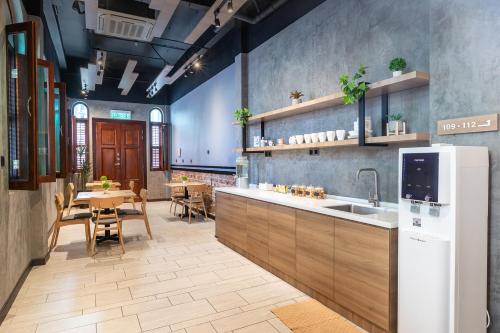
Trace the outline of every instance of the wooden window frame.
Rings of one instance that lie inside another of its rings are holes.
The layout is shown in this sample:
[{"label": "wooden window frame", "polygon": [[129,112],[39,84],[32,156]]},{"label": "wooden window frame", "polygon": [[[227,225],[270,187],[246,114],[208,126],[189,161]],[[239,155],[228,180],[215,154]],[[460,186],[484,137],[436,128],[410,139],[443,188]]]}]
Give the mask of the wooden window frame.
[{"label": "wooden window frame", "polygon": [[[70,110],[71,114],[71,118],[72,138],[70,146],[71,147],[72,167],[72,172],[80,172],[82,168],[78,168],[76,148],[78,147],[77,142],[77,123],[85,123],[85,145],[87,148],[87,154],[89,154],[89,110],[88,105],[82,102],[78,101],[78,102],[74,103]],[[82,104],[86,106],[87,110],[87,118],[77,118],[74,114],[74,109],[77,104]],[[90,155],[87,155],[87,158],[90,158]]]},{"label": "wooden window frame", "polygon": [[[21,23],[6,25],[6,35],[22,32],[26,32],[27,46],[26,53],[29,67],[27,75],[28,86],[28,94],[30,98],[27,103],[30,116],[30,120],[28,123],[28,170],[27,180],[12,180],[9,176],[9,190],[29,190],[33,191],[38,189],[37,145],[37,99],[36,82],[37,68],[36,45],[37,36],[35,22],[30,21]],[[7,82],[9,82],[10,74],[7,67],[6,76]],[[9,64],[9,60],[8,47],[6,53],[7,56],[6,63]],[[7,100],[9,105],[9,100],[10,94],[7,94]],[[9,167],[10,165],[10,148],[9,150]]]},{"label": "wooden window frame", "polygon": [[46,60],[41,59],[37,59],[37,66],[47,67],[48,71],[48,80],[49,78],[48,95],[49,100],[48,105],[48,126],[49,142],[48,147],[49,155],[48,153],[49,165],[50,169],[48,175],[38,175],[38,183],[55,182],[56,180],[55,151],[55,124],[53,120],[55,119],[54,103],[55,96],[54,95],[54,65],[50,62]]},{"label": "wooden window frame", "polygon": [[66,178],[67,174],[67,159],[68,152],[67,147],[67,136],[68,128],[67,130],[66,111],[66,84],[62,82],[55,82],[54,86],[59,89],[60,103],[59,107],[60,119],[60,159],[61,163],[59,173],[56,169],[56,178]]},{"label": "wooden window frame", "polygon": [[[150,171],[168,171],[168,151],[166,148],[168,147],[167,138],[168,130],[167,126],[164,121],[164,114],[162,109],[156,107],[151,109],[149,115],[149,148],[150,162],[149,160],[150,167]],[[159,146],[153,146],[153,127],[159,127]],[[159,166],[154,168],[153,164],[153,149],[157,149],[155,148],[159,149]],[[151,122],[151,113],[156,110],[160,111],[161,115],[161,122]]]}]

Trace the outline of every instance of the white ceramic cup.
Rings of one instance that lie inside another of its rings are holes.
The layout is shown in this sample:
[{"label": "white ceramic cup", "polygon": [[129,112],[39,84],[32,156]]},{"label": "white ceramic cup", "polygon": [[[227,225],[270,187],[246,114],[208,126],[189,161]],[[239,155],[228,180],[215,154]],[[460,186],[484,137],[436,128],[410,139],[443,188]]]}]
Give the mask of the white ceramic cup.
[{"label": "white ceramic cup", "polygon": [[306,144],[310,144],[312,140],[311,135],[312,134],[304,134],[304,139]]},{"label": "white ceramic cup", "polygon": [[312,143],[317,143],[318,141],[318,133],[312,133],[311,135]]},{"label": "white ceramic cup", "polygon": [[304,135],[297,135],[295,136],[297,144],[303,144],[304,142]]},{"label": "white ceramic cup", "polygon": [[335,141],[335,136],[336,138],[335,131],[328,131],[326,132],[327,138],[327,140],[330,141]]},{"label": "white ceramic cup", "polygon": [[336,130],[336,136],[338,140],[343,140],[345,139],[346,131],[344,130]]},{"label": "white ceramic cup", "polygon": [[318,135],[319,142],[325,142],[327,140],[327,136],[326,132],[319,132]]},{"label": "white ceramic cup", "polygon": [[296,144],[296,138],[295,136],[291,136],[290,138],[289,136],[289,144],[294,145],[292,144]]}]

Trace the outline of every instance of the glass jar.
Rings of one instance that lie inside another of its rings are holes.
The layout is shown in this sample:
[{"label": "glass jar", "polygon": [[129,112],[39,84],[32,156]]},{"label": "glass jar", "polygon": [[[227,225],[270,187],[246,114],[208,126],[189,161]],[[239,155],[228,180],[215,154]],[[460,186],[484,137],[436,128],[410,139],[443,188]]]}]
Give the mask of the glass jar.
[{"label": "glass jar", "polygon": [[294,184],[295,185],[292,185],[290,189],[290,194],[291,192],[292,196],[297,196],[297,189],[298,185]]}]

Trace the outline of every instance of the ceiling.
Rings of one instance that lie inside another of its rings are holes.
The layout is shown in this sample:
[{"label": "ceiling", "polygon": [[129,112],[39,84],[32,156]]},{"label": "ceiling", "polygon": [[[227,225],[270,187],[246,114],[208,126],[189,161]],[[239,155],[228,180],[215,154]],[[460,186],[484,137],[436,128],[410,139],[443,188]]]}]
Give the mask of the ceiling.
[{"label": "ceiling", "polygon": [[[54,12],[54,16],[60,36],[64,56],[68,67],[66,71],[77,75],[80,66],[90,63],[96,63],[96,51],[101,50],[107,52],[104,73],[104,79],[119,80],[122,76],[129,60],[136,60],[137,64],[134,70],[138,75],[137,82],[141,82],[151,84],[166,65],[172,65],[171,75],[177,70],[182,68],[191,55],[196,52],[204,49],[206,42],[215,36],[214,26],[201,26],[201,30],[196,34],[196,29],[200,30],[200,22],[206,21],[213,25],[212,11],[211,7],[216,1],[220,4],[220,0],[183,0],[179,1],[161,36],[145,42],[119,38],[98,34],[91,29],[87,29],[88,23],[85,19],[86,14],[80,14],[73,8],[74,0],[43,0],[51,2]],[[98,0],[98,7],[118,12],[141,17],[156,18],[162,12],[149,8],[151,1],[162,4],[167,1],[177,1],[173,0]],[[237,11],[238,17],[252,19],[280,0],[240,0],[241,4]],[[220,34],[224,34],[224,29],[220,29]],[[225,11],[225,7],[220,10]]]}]

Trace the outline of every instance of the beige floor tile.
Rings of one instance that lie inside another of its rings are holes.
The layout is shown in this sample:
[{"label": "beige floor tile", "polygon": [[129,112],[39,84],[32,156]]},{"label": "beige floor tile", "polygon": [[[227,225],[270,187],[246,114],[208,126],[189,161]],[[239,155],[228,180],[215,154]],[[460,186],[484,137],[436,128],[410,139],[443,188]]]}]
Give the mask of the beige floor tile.
[{"label": "beige floor tile", "polygon": [[171,333],[172,331],[169,326],[164,326],[166,327],[163,327],[156,329],[144,331],[142,332],[149,333]]},{"label": "beige floor tile", "polygon": [[71,329],[97,323],[122,317],[121,309],[112,309],[104,311],[68,318],[49,322],[45,323],[39,325],[37,329],[37,333],[43,333],[60,332]]},{"label": "beige floor tile", "polygon": [[231,331],[261,322],[266,321],[275,317],[270,311],[269,309],[259,309],[245,312],[229,317],[216,320],[212,322],[212,324],[218,333],[230,332]]},{"label": "beige floor tile", "polygon": [[97,327],[96,329],[96,324],[90,324],[92,325],[87,325],[82,327],[78,327],[73,329],[63,331],[65,332],[63,333],[96,333]]},{"label": "beige floor tile", "polygon": [[132,297],[129,288],[123,288],[125,289],[120,289],[107,291],[96,294],[96,305],[97,307],[102,306],[128,301],[132,299]]},{"label": "beige floor tile", "polygon": [[209,265],[198,267],[180,270],[175,272],[175,274],[179,277],[185,277],[187,276],[192,277],[201,274],[209,272],[212,272],[216,270],[221,270],[227,267],[222,263],[218,263],[220,264]]},{"label": "beige floor tile", "polygon": [[297,294],[298,291],[294,288],[286,283],[281,281],[277,281],[279,282],[274,282],[265,284],[257,287],[249,288],[243,290],[239,290],[238,294],[244,298],[247,302],[252,303],[256,303],[264,300],[283,295],[290,294]]},{"label": "beige floor tile", "polygon": [[88,308],[83,310],[83,314],[85,314],[97,312],[115,308],[120,308],[124,306],[136,304],[155,300],[155,296],[150,296],[146,297],[128,300],[126,301],[113,303],[101,306],[94,307]]},{"label": "beige floor tile", "polygon": [[191,292],[191,296],[195,299],[201,299],[223,294],[226,293],[253,287],[262,285],[266,282],[260,277],[255,278],[247,279],[244,280],[228,283],[217,285],[214,287],[210,285],[204,288]]},{"label": "beige floor tile", "polygon": [[268,320],[268,324],[269,323],[280,333],[292,333],[292,332],[280,319],[276,318]]},{"label": "beige floor tile", "polygon": [[121,269],[117,270],[101,272],[96,272],[96,278],[95,283],[100,284],[110,282],[114,282],[121,281],[125,279],[125,272]]},{"label": "beige floor tile", "polygon": [[176,260],[176,263],[181,267],[187,267],[196,266],[203,262],[197,257],[191,257],[189,258],[184,258]]},{"label": "beige floor tile", "polygon": [[213,272],[209,272],[201,274],[192,276],[189,277],[195,286],[196,285],[202,285],[214,282],[221,281],[220,277]]},{"label": "beige floor tile", "polygon": [[127,316],[130,315],[137,314],[150,311],[164,308],[172,306],[169,299],[165,298],[166,299],[154,299],[150,301],[143,302],[131,305],[127,305],[122,307],[123,315]]},{"label": "beige floor tile", "polygon": [[128,317],[119,318],[103,322],[97,324],[97,333],[141,333],[141,328],[138,319],[136,315],[126,316]]},{"label": "beige floor tile", "polygon": [[200,317],[171,325],[171,328],[174,330],[191,327],[219,319],[229,317],[238,314],[242,312],[240,308],[236,308],[227,311],[214,313],[206,316]]},{"label": "beige floor tile", "polygon": [[252,325],[233,331],[235,333],[279,333],[279,331],[274,328],[270,323],[266,322],[262,322],[257,324]]},{"label": "beige floor tile", "polygon": [[228,293],[209,297],[207,299],[214,308],[219,312],[227,310],[244,306],[248,304],[242,297],[235,292]]},{"label": "beige floor tile", "polygon": [[205,300],[198,301],[174,306],[142,313],[138,315],[141,326],[144,330],[157,328],[189,320],[197,317],[201,317],[215,312],[212,306]]},{"label": "beige floor tile", "polygon": [[184,294],[175,295],[168,297],[172,305],[176,305],[186,303],[193,302],[193,298],[191,297],[189,293],[182,293]]},{"label": "beige floor tile", "polygon": [[134,286],[130,287],[132,295],[135,298],[153,295],[181,289],[186,288],[193,286],[193,284],[189,278],[176,278],[178,279],[173,279],[165,281],[144,285]]},{"label": "beige floor tile", "polygon": [[95,285],[88,288],[84,288],[76,290],[72,290],[63,292],[49,293],[47,298],[47,302],[51,302],[59,300],[75,298],[81,296],[92,295],[112,290],[117,288],[116,283],[107,283],[103,284]]},{"label": "beige floor tile", "polygon": [[203,324],[202,324],[188,328],[185,329],[187,333],[217,333],[210,323],[205,323]]},{"label": "beige floor tile", "polygon": [[152,276],[148,276],[137,278],[124,280],[124,281],[117,282],[117,285],[119,289],[133,286],[150,284],[151,283],[157,282],[159,281],[155,274]]}]

